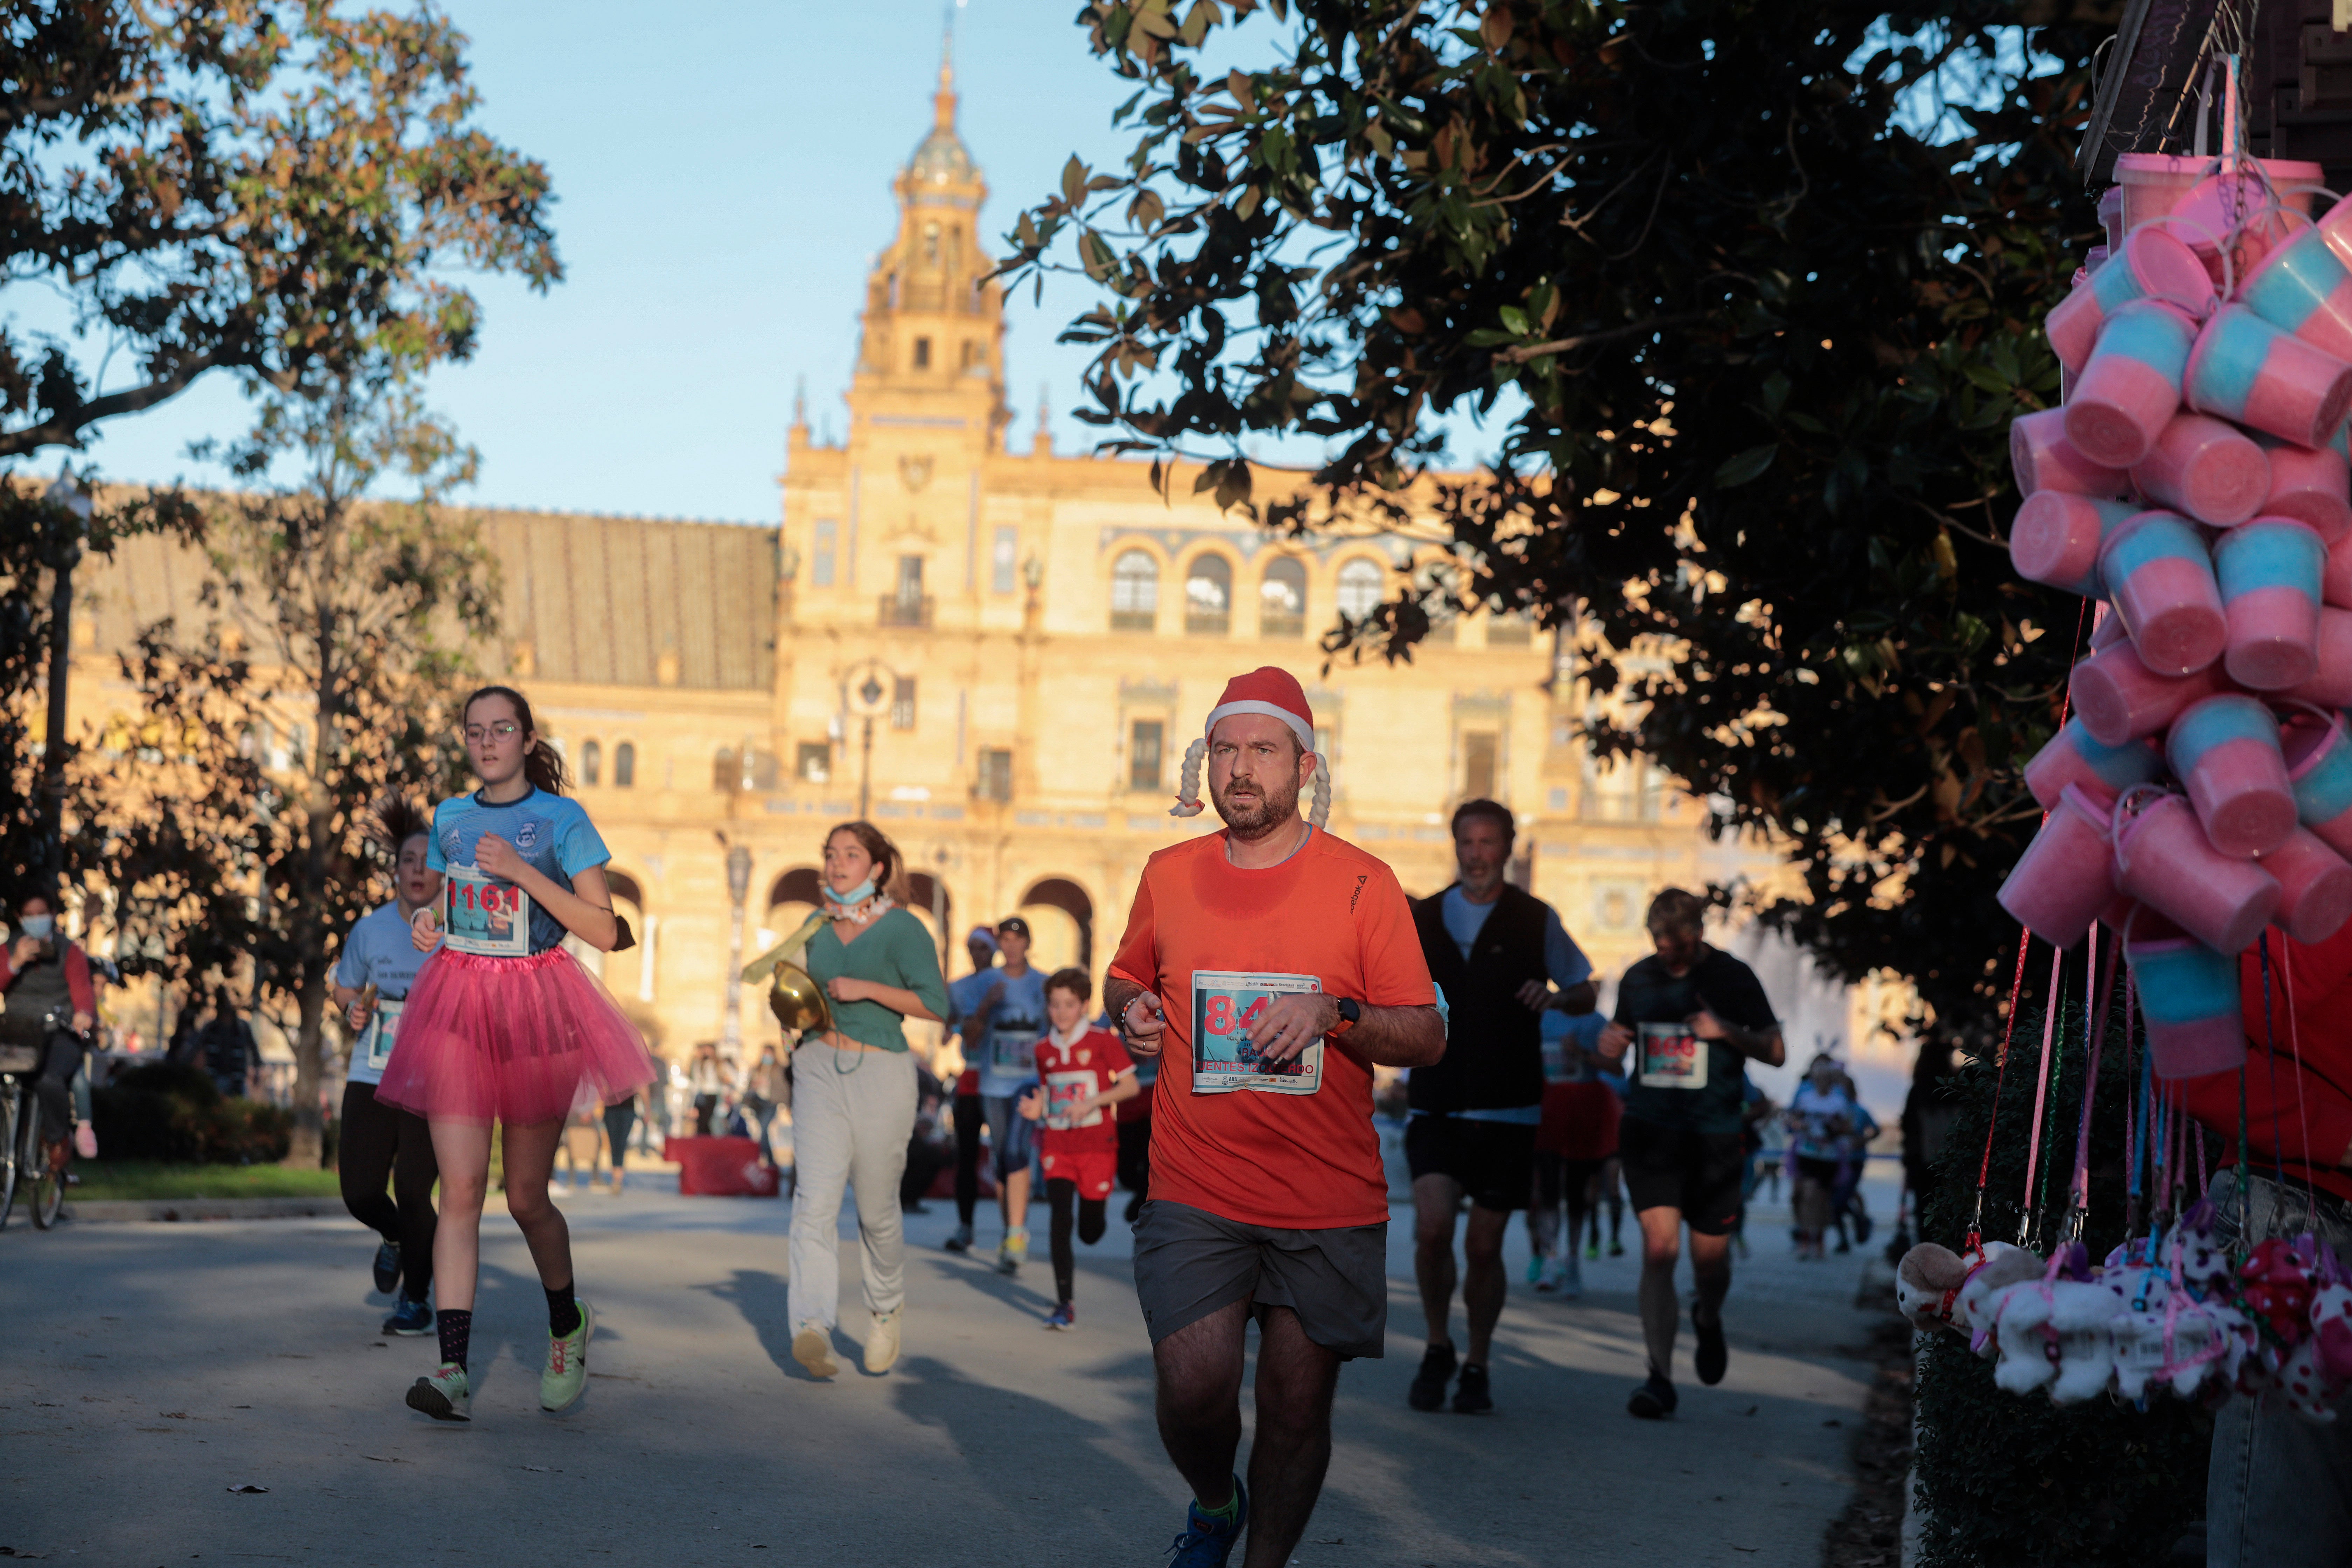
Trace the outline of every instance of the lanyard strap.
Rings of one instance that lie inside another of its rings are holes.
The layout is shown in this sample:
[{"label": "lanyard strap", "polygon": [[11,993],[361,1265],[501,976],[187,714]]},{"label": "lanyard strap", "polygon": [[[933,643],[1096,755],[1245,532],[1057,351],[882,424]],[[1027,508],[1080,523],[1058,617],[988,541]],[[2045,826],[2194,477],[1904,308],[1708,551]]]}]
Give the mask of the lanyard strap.
[{"label": "lanyard strap", "polygon": [[2086,981],[2086,996],[2095,990],[2098,1000],[2086,1019],[2089,1049],[2072,1179],[2066,1229],[2068,1240],[2079,1240],[2089,1205],[2089,1149],[2092,1116],[2096,1096],[2104,1041],[2114,984],[2121,963],[2121,950],[2103,978],[2098,972],[2100,932],[2095,922],[2092,927]]},{"label": "lanyard strap", "polygon": [[[1987,1128],[1972,1214],[1967,1238],[1967,1252],[1980,1253],[1983,1210],[2006,1074],[2032,935],[2031,930],[2021,929],[2017,957],[1997,1068],[1996,1088]],[[2095,624],[2091,618],[2091,603],[2087,598],[2080,603],[2071,660],[2080,658],[2085,627]],[[2057,724],[2062,731],[2071,714],[2071,690],[2069,687],[2063,694]],[[2056,958],[2053,953],[2053,1008],[2056,1002]],[[2048,1055],[2047,1041],[2048,1023],[2045,1018],[2044,1063]],[[2046,826],[2050,813],[2043,812],[2041,820]],[[2108,606],[2100,605],[2100,614],[2103,617]]]},{"label": "lanyard strap", "polygon": [[1983,1207],[2010,1053],[2013,1038],[2024,971],[2032,933],[2021,928],[2001,1045],[1997,1062],[1996,1088],[1990,1114],[1965,1252],[1980,1253]]},{"label": "lanyard strap", "polygon": [[2308,1158],[2311,1149],[2305,1088],[2305,1073],[2300,1056],[2298,1021],[2293,991],[2292,953],[2294,944],[2290,942],[2282,945],[2280,956],[2281,967],[2281,991],[2287,1015],[2290,1056],[2302,1143],[2305,1157],[2303,1163],[2307,1196],[2311,1199],[2313,1215],[2317,1213],[2315,1188],[2311,1178],[2312,1163]]},{"label": "lanyard strap", "polygon": [[2053,949],[2048,1002],[2045,1007],[2041,1055],[2038,1065],[2036,1094],[2029,1141],[2028,1160],[2018,1231],[2018,1246],[2027,1247],[2036,1215],[2034,1198],[2035,1178],[2039,1167],[2042,1137],[2052,1076],[2055,1028],[2063,1003],[2063,952]]}]

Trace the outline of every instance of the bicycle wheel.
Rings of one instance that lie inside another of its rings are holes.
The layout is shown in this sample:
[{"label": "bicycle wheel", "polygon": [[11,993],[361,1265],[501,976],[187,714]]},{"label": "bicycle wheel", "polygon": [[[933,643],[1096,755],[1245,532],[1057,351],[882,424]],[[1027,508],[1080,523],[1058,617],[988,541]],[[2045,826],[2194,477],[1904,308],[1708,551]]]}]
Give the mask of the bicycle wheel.
[{"label": "bicycle wheel", "polygon": [[23,1118],[24,1126],[19,1163],[24,1172],[31,1218],[37,1229],[47,1230],[56,1224],[61,1213],[65,1184],[63,1169],[51,1163],[42,1134],[42,1119],[37,1112]]},{"label": "bicycle wheel", "polygon": [[12,1077],[0,1081],[0,1230],[5,1228],[13,1208],[18,1180],[18,1131],[24,1096],[22,1080]]}]

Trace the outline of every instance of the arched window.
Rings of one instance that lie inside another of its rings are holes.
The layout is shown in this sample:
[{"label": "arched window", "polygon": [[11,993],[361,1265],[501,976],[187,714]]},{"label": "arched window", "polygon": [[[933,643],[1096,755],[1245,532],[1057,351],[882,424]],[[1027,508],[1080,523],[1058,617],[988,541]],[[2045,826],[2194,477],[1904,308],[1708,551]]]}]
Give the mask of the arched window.
[{"label": "arched window", "polygon": [[592,787],[601,785],[602,748],[598,742],[593,739],[583,742],[580,760],[580,778],[583,785]]},{"label": "arched window", "polygon": [[1295,558],[1281,557],[1269,563],[1261,581],[1260,635],[1266,637],[1297,637],[1304,631],[1306,605],[1306,574],[1303,563]]},{"label": "arched window", "polygon": [[623,742],[616,746],[614,758],[613,786],[618,788],[630,788],[634,786],[635,752],[633,742]]},{"label": "arched window", "polygon": [[1358,557],[1342,565],[1337,576],[1337,608],[1351,620],[1360,620],[1375,610],[1384,598],[1385,573],[1378,563],[1369,558]]},{"label": "arched window", "polygon": [[922,236],[923,248],[923,261],[926,266],[936,267],[940,260],[940,229],[936,222],[925,224]]},{"label": "arched window", "polygon": [[1114,564],[1111,624],[1112,630],[1150,632],[1155,629],[1158,575],[1157,563],[1150,553],[1136,549],[1121,554]]},{"label": "arched window", "polygon": [[1221,554],[1206,552],[1195,557],[1189,570],[1185,586],[1186,631],[1190,635],[1223,636],[1229,632],[1233,578],[1231,563]]}]

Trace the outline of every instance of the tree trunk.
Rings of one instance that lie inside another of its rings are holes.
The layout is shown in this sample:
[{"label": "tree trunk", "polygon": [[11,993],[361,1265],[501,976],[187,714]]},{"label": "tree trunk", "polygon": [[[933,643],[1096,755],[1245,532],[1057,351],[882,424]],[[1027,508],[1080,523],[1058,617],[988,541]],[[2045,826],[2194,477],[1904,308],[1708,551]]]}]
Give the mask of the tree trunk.
[{"label": "tree trunk", "polygon": [[320,1100],[324,1052],[323,1026],[328,991],[328,968],[321,958],[307,962],[299,997],[299,1023],[295,1049],[297,1071],[294,1092],[294,1125],[286,1164],[294,1167],[315,1170],[324,1163],[324,1119]]}]

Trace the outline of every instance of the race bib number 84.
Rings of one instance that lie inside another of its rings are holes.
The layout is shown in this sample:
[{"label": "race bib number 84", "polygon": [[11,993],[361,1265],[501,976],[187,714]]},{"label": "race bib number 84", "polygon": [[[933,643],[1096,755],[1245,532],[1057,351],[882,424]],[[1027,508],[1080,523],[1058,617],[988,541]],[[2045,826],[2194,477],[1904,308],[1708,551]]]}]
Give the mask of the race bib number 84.
[{"label": "race bib number 84", "polygon": [[488,956],[527,956],[530,952],[530,917],[531,900],[520,887],[499,883],[470,866],[450,867],[445,886],[444,925],[447,945],[458,952]]},{"label": "race bib number 84", "polygon": [[1192,977],[1192,1089],[1197,1094],[1244,1089],[1289,1094],[1312,1094],[1319,1088],[1325,1045],[1318,1039],[1290,1062],[1266,1063],[1261,1058],[1252,1032],[1275,995],[1319,993],[1321,984],[1316,976],[1274,973],[1196,971]]}]

